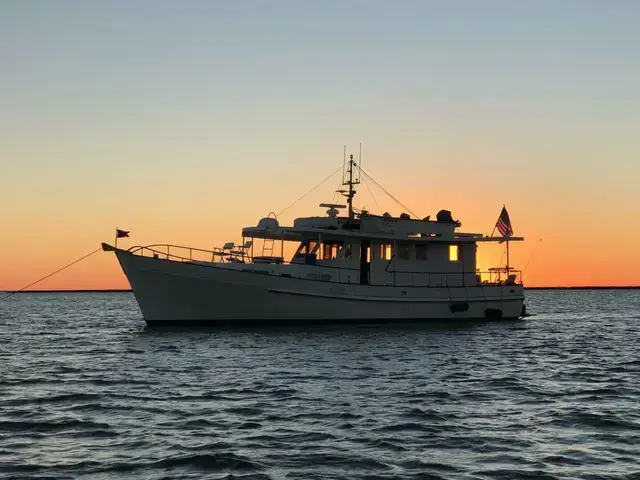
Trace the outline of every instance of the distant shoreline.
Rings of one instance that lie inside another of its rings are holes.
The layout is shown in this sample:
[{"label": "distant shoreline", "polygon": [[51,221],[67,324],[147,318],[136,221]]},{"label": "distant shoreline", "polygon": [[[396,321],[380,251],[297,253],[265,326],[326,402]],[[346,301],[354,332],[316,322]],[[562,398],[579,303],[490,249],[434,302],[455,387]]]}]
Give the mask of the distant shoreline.
[{"label": "distant shoreline", "polygon": [[640,286],[566,286],[544,287],[525,287],[525,291],[528,290],[639,290]]},{"label": "distant shoreline", "polygon": [[121,293],[132,292],[132,289],[82,289],[66,290],[62,289],[56,290],[46,290],[35,290],[13,291],[9,290],[0,292],[3,293],[9,294],[26,293]]},{"label": "distant shoreline", "polygon": [[[35,290],[13,291],[9,290],[0,292],[6,294],[14,294],[23,293],[27,294],[64,293],[127,293],[133,291],[130,289],[78,289],[76,290]],[[544,287],[525,287],[525,291],[540,290],[640,290],[640,286],[566,286]]]}]

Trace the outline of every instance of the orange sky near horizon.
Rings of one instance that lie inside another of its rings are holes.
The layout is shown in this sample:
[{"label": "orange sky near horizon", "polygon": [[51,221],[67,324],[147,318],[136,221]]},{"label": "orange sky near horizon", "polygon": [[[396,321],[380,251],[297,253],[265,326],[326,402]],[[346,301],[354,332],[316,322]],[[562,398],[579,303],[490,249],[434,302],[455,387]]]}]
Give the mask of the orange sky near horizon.
[{"label": "orange sky near horizon", "polygon": [[[526,242],[512,245],[512,266],[526,270],[525,286],[640,286],[640,256],[637,252],[640,163],[637,132],[640,122],[639,2],[485,0],[481,2],[444,2],[407,0],[401,5],[383,0],[306,2],[190,2],[188,9],[178,2],[110,2],[7,0],[0,2],[0,55],[4,63],[0,83],[0,290],[17,290],[99,247],[101,241],[112,242],[116,226],[132,232],[120,245],[171,243],[207,248],[240,239],[241,230],[273,211],[279,212],[341,165],[344,144],[357,156],[359,142],[363,142],[363,168],[421,218],[447,208],[463,223],[462,231],[490,234],[505,203],[516,231]],[[40,289],[99,289],[129,287],[113,254],[101,252],[36,286]],[[279,218],[284,225],[297,216],[324,214],[317,204],[331,200],[340,180],[337,175]],[[354,203],[375,213],[403,211],[371,183],[360,187]],[[479,247],[480,269],[500,264],[503,246],[485,245]]]},{"label": "orange sky near horizon", "polygon": [[[529,185],[513,183],[509,176],[496,174],[492,181],[476,182],[483,168],[453,175],[447,169],[405,178],[399,170],[388,174],[386,183],[377,172],[381,165],[402,165],[371,154],[373,161],[363,162],[363,168],[418,216],[434,215],[442,208],[452,210],[454,217],[462,221],[461,231],[490,234],[504,201],[508,208],[516,235],[525,237],[525,242],[511,243],[511,265],[525,271],[524,280],[526,286],[626,286],[639,284],[640,258],[628,254],[633,251],[633,235],[617,238],[602,236],[603,225],[622,224],[634,213],[628,206],[609,213],[607,205],[593,204],[588,212],[575,212],[576,205],[562,200],[564,194],[576,194],[568,186],[549,182],[542,191]],[[289,171],[273,171],[274,175],[292,178],[288,188],[266,194],[270,201],[253,196],[264,183],[260,174],[246,173],[242,183],[227,186],[217,183],[207,202],[206,192],[189,190],[187,185],[181,185],[180,190],[158,199],[141,192],[138,202],[134,193],[128,206],[115,192],[111,199],[113,206],[93,215],[83,213],[93,206],[79,199],[57,214],[58,205],[52,204],[48,215],[21,217],[9,215],[9,223],[0,255],[0,290],[19,289],[99,247],[102,241],[113,244],[115,226],[131,231],[130,238],[119,239],[120,246],[168,243],[208,249],[232,240],[240,244],[242,227],[254,225],[271,211],[278,212],[318,183],[307,176],[304,182]],[[113,253],[99,252],[82,262],[38,284],[34,289],[111,289],[130,288]],[[324,215],[324,209],[318,207],[318,203],[335,200],[334,190],[340,181],[340,172],[278,218],[289,225],[295,216]],[[396,216],[404,210],[367,179],[360,187],[354,203],[376,213],[388,211]],[[504,245],[480,243],[478,267],[483,269],[504,264]],[[321,181],[327,174],[318,170],[317,180]],[[322,166],[336,166],[325,161]],[[33,205],[34,211],[44,207]],[[109,203],[106,197],[100,203]]]}]

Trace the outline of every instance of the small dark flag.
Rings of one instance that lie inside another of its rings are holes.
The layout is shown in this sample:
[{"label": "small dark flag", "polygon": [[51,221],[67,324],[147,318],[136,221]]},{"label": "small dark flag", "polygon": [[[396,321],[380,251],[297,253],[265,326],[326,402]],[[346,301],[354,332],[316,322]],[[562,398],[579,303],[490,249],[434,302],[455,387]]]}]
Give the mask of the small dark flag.
[{"label": "small dark flag", "polygon": [[496,224],[496,227],[500,233],[504,237],[508,237],[513,235],[513,230],[508,213],[504,205]]},{"label": "small dark flag", "polygon": [[116,238],[130,237],[129,236],[130,231],[125,231],[118,229],[116,229]]}]

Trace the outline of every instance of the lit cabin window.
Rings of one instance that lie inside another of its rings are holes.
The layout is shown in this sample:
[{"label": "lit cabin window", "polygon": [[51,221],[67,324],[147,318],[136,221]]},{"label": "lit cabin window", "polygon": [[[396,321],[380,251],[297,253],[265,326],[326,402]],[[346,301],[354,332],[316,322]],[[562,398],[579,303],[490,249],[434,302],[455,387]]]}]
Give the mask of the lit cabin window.
[{"label": "lit cabin window", "polygon": [[416,253],[416,260],[421,261],[426,261],[427,259],[427,245],[423,244],[417,244],[415,245]]},{"label": "lit cabin window", "polygon": [[449,248],[449,260],[453,262],[454,261],[458,261],[459,259],[459,246],[457,245],[450,245]]},{"label": "lit cabin window", "polygon": [[380,245],[380,259],[389,260],[391,259],[392,252],[391,245],[389,244],[384,244]]}]

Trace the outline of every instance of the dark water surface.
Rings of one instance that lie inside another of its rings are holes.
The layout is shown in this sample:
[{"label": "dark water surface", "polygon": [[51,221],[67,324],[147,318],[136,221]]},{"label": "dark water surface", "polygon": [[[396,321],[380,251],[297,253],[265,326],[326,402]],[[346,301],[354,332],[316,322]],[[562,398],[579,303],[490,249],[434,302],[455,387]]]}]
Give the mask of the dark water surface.
[{"label": "dark water surface", "polygon": [[401,479],[635,478],[640,475],[640,291],[529,291],[529,310],[540,314],[526,321],[425,327],[368,327],[249,330],[156,330],[145,327],[133,296],[129,293],[19,294],[0,304],[0,478],[105,478]]}]

